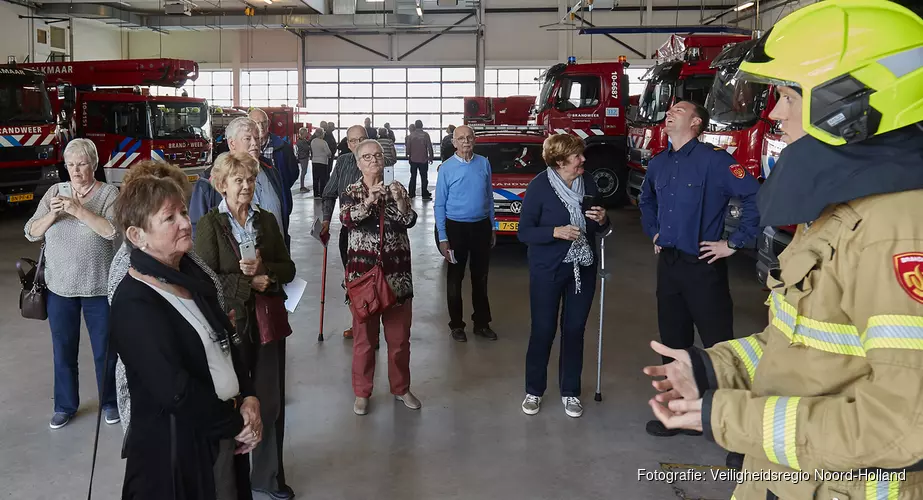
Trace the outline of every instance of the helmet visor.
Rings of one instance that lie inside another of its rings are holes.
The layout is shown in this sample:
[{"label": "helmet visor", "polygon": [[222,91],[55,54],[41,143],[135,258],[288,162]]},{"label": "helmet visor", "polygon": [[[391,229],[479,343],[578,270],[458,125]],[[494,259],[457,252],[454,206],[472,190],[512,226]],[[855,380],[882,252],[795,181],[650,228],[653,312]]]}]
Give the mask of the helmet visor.
[{"label": "helmet visor", "polygon": [[735,81],[743,81],[756,84],[763,84],[777,87],[781,86],[792,87],[801,92],[801,86],[796,82],[788,80],[751,73],[739,68],[734,77]]}]

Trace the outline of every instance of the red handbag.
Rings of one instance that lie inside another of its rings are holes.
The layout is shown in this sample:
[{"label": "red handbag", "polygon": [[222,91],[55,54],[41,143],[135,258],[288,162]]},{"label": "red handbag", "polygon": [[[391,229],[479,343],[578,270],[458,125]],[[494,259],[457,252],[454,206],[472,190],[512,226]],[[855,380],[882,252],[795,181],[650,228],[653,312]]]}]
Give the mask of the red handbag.
[{"label": "red handbag", "polygon": [[385,209],[383,205],[379,207],[380,216],[379,229],[380,245],[377,262],[373,268],[350,282],[347,275],[346,288],[350,309],[354,317],[360,322],[364,322],[395,305],[397,301],[395,294],[386,280],[382,265],[382,259],[384,243],[384,219]]},{"label": "red handbag", "polygon": [[[270,293],[267,288],[267,292],[253,291],[255,302],[256,321],[259,332],[261,345],[284,339],[294,333],[288,320],[288,312],[285,307],[285,296],[281,293]],[[222,229],[237,257],[241,258],[237,241],[228,229],[222,225]]]}]

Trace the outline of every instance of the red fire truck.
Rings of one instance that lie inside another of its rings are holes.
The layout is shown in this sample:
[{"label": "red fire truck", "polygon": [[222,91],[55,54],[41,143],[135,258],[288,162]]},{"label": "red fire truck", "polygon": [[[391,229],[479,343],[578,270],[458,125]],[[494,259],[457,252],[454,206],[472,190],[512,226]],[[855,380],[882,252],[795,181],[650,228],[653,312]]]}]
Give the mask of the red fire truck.
[{"label": "red fire truck", "polygon": [[45,86],[44,73],[13,66],[0,67],[0,203],[14,203],[25,202],[42,197],[49,187],[58,181],[59,139],[50,101]]},{"label": "red fire truck", "polygon": [[211,162],[211,135],[210,114],[207,102],[202,98],[151,96],[148,86],[168,86],[177,88],[198,77],[198,65],[193,61],[169,59],[140,59],[135,60],[67,62],[25,64],[21,66],[43,72],[48,82],[60,87],[51,92],[54,111],[62,116],[62,123],[69,124],[64,136],[87,138],[95,143],[107,181],[118,186],[131,165],[145,159],[168,161],[182,168],[192,182]]},{"label": "red fire truck", "polygon": [[[579,136],[586,142],[586,170],[592,174],[607,205],[616,206],[626,202],[624,186],[627,176],[627,167],[625,163],[626,111],[629,101],[627,76],[624,69],[629,66],[623,55],[617,62],[578,64],[572,56],[568,62],[554,65],[541,75],[542,87],[540,95],[534,98],[519,96],[504,98],[465,98],[465,123],[491,123],[495,132],[499,124],[511,131],[537,132],[546,136],[559,133],[567,133]],[[531,106],[526,109],[525,102],[532,100]]]},{"label": "red fire truck", "polygon": [[[763,168],[763,153],[776,125],[768,117],[776,102],[775,92],[770,86],[738,80],[736,74],[742,59],[756,43],[756,39],[729,45],[709,64],[716,72],[711,89],[705,102],[705,106],[711,118],[710,123],[700,139],[726,150],[753,176],[762,181],[769,170]],[[725,222],[725,234],[731,234],[738,225],[742,214],[739,200],[732,198]],[[756,241],[747,243],[747,248],[756,248]]]},{"label": "red fire truck", "polygon": [[675,103],[681,100],[704,104],[712,85],[716,70],[710,67],[710,63],[723,49],[727,44],[742,42],[751,38],[743,35],[673,35],[657,52],[657,64],[649,69],[641,79],[648,81],[631,119],[628,131],[628,165],[630,170],[626,195],[636,204],[649,160],[667,147],[669,141],[664,126],[667,110]]},{"label": "red fire truck", "polygon": [[[776,124],[768,117],[777,100],[775,89],[770,86],[738,80],[736,74],[742,59],[757,42],[751,40],[726,47],[711,63],[711,67],[717,71],[712,88],[705,105],[711,117],[711,122],[702,140],[725,148],[752,175],[761,181],[768,177],[779,155],[786,144],[782,141]],[[765,283],[766,277],[772,269],[778,267],[778,256],[790,242],[795,227],[768,228],[748,247],[757,249],[757,272],[759,280]],[[742,214],[740,204],[736,199],[732,199],[725,222],[725,233],[731,233],[738,225]]]}]

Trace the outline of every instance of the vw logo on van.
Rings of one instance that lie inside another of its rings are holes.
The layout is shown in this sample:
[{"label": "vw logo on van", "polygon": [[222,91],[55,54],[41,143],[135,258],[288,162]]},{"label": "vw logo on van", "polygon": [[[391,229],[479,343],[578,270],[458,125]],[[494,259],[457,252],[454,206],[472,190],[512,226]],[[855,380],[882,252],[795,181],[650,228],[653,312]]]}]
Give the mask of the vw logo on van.
[{"label": "vw logo on van", "polygon": [[514,214],[520,214],[522,210],[522,202],[520,201],[513,201],[510,205],[509,210]]}]

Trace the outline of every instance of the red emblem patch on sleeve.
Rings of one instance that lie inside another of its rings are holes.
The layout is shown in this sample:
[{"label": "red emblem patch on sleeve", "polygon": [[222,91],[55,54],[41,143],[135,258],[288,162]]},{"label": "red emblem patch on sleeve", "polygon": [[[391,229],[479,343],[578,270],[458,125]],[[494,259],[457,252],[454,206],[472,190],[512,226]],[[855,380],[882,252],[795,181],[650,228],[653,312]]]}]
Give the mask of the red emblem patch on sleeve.
[{"label": "red emblem patch on sleeve", "polygon": [[906,252],[894,256],[893,260],[896,276],[900,285],[911,298],[918,302],[923,303],[923,252]]},{"label": "red emblem patch on sleeve", "polygon": [[731,172],[735,177],[739,179],[743,179],[746,175],[746,170],[739,164],[734,164],[729,167]]}]

